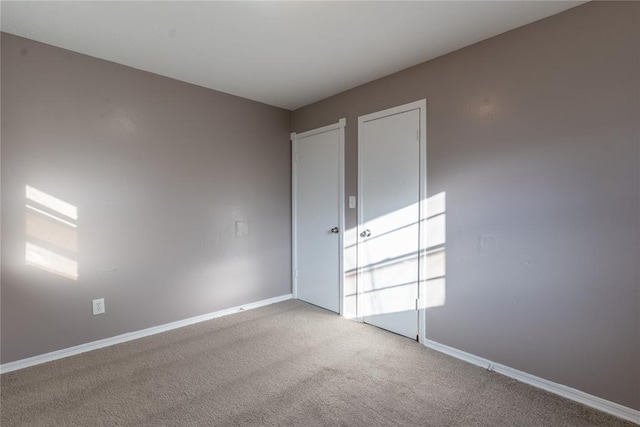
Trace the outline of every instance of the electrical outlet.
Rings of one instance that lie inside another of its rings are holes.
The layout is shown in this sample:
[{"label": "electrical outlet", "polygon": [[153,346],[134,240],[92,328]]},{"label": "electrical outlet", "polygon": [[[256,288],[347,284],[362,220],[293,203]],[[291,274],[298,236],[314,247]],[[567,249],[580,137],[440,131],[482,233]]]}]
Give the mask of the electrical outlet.
[{"label": "electrical outlet", "polygon": [[235,236],[238,237],[245,237],[249,235],[249,227],[247,222],[245,221],[236,221],[235,224]]},{"label": "electrical outlet", "polygon": [[105,309],[105,305],[104,298],[100,298],[102,299],[98,299],[92,300],[93,315],[104,314],[106,310]]}]

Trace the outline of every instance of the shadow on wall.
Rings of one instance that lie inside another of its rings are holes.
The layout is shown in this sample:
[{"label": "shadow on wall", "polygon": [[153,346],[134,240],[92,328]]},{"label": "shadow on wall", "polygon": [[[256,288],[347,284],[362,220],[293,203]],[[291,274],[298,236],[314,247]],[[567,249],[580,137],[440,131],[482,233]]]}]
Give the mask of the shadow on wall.
[{"label": "shadow on wall", "polygon": [[[423,281],[424,297],[420,298],[422,308],[442,307],[446,300],[446,290],[445,286],[446,266],[445,248],[446,238],[446,192],[441,192],[426,200],[425,232],[422,245],[418,244],[419,235],[418,204],[410,205],[367,222],[367,228],[375,231],[360,247],[355,243],[345,247],[345,296],[344,307],[350,307],[345,312],[345,317],[355,317],[355,308],[358,303],[361,317],[415,310],[415,301],[418,297],[418,268],[424,268]],[[347,233],[348,241],[356,241],[357,229],[350,229]],[[358,256],[361,263],[358,267]]]},{"label": "shadow on wall", "polygon": [[77,207],[36,188],[27,185],[25,193],[25,228],[26,232],[25,261],[26,265],[40,269],[73,280],[78,280],[78,266],[77,259],[78,247],[77,224],[78,216]]}]

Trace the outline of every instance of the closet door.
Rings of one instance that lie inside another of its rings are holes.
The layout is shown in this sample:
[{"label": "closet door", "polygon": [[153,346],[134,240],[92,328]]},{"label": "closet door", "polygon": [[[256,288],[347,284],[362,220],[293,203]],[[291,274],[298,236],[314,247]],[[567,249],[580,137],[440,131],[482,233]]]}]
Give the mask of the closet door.
[{"label": "closet door", "polygon": [[338,313],[341,312],[343,195],[343,159],[344,141],[343,137],[344,121],[335,125],[299,134],[292,134],[293,148],[293,191],[294,279],[294,293],[296,298]]},{"label": "closet door", "polygon": [[359,317],[365,322],[414,339],[418,339],[418,323],[419,319],[418,302],[419,292],[420,246],[421,154],[421,107],[410,105],[361,117],[359,121],[359,139],[358,144],[359,166],[358,293]]}]

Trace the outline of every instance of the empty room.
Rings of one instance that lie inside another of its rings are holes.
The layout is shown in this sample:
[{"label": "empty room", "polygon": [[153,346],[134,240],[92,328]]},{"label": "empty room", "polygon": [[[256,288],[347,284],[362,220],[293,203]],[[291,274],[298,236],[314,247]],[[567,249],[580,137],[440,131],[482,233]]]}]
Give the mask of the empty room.
[{"label": "empty room", "polygon": [[0,426],[630,426],[640,424],[640,2],[623,1],[121,1],[2,1],[0,83],[1,157]]}]

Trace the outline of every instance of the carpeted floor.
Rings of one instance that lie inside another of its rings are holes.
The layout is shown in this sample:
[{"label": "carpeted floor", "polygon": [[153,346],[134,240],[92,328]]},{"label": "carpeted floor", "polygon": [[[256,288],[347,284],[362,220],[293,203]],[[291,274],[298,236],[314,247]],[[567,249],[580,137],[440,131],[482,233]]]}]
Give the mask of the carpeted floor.
[{"label": "carpeted floor", "polygon": [[633,425],[594,410],[423,347],[416,342],[370,326],[350,321],[308,304],[291,300],[84,354],[1,375],[1,425],[102,426],[223,426],[227,425],[374,426],[613,426]]}]

